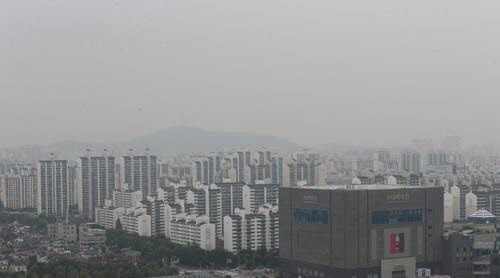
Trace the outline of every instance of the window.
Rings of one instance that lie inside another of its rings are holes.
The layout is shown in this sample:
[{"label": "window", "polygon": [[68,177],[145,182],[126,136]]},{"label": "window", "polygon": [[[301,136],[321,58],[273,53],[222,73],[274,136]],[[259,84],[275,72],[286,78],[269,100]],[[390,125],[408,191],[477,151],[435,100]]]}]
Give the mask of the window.
[{"label": "window", "polygon": [[407,277],[406,275],[406,271],[404,270],[400,270],[402,271],[393,271],[392,274],[392,278],[405,278]]},{"label": "window", "polygon": [[294,222],[302,224],[328,224],[328,212],[325,210],[307,209],[295,208],[293,211],[293,216]]},{"label": "window", "polygon": [[403,209],[399,210],[376,211],[372,212],[372,224],[376,225],[377,224],[396,224],[403,223],[418,222],[422,221],[422,209]]}]

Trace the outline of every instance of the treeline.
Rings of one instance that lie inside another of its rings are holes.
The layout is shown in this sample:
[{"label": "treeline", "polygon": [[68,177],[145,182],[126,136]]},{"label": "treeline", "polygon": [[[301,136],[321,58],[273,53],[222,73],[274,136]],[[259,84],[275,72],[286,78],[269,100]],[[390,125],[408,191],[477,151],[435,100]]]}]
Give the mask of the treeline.
[{"label": "treeline", "polygon": [[35,227],[36,228],[42,230],[46,229],[48,223],[56,222],[54,218],[49,218],[43,215],[38,216],[32,213],[22,212],[8,212],[4,210],[0,212],[0,223],[11,223],[16,222],[23,225]]},{"label": "treeline", "polygon": [[0,272],[0,278],[25,278],[25,273],[23,272]]},{"label": "treeline", "polygon": [[35,264],[30,267],[27,274],[27,277],[32,278],[106,278],[110,277],[125,278],[134,278],[147,277],[164,276],[177,275],[178,273],[177,269],[169,267],[158,265],[154,263],[140,263],[137,265],[126,263],[107,263],[103,262],[99,263],[91,263],[68,260],[53,263],[43,264]]},{"label": "treeline", "polygon": [[268,252],[265,250],[254,251],[242,250],[239,255],[235,255],[222,249],[218,249],[211,251],[207,251],[195,246],[183,246],[172,243],[171,241],[162,237],[147,238],[125,233],[119,230],[107,230],[107,244],[117,246],[120,248],[129,248],[141,252],[144,260],[156,263],[177,261],[183,265],[195,267],[204,267],[221,268],[243,266],[248,268],[263,267],[274,268],[278,266],[279,262],[277,254]]}]

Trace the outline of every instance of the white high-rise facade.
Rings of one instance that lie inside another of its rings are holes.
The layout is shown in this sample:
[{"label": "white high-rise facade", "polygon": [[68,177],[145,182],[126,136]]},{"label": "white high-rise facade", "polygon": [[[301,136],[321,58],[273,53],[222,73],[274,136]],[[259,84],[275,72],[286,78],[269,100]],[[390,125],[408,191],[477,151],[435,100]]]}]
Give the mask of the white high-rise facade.
[{"label": "white high-rise facade", "polygon": [[461,219],[461,215],[460,196],[460,188],[456,186],[452,186],[450,190],[451,194],[453,198],[453,220],[459,220]]},{"label": "white high-rise facade", "polygon": [[123,156],[121,163],[121,171],[120,171],[123,175],[123,182],[129,185],[132,190],[141,190],[143,193],[143,198],[145,201],[148,196],[157,194],[158,180],[158,176],[157,157],[152,155],[144,155],[142,156]]},{"label": "white high-rise facade", "polygon": [[23,174],[21,175],[7,175],[3,177],[3,181],[0,181],[4,184],[5,190],[5,207],[12,209],[16,209],[37,208],[37,179],[36,175],[28,174]]},{"label": "white high-rise facade", "polygon": [[476,212],[477,210],[477,203],[478,199],[476,195],[474,193],[470,192],[466,194],[465,199],[465,216],[466,218],[470,216]]},{"label": "white high-rise facade", "polygon": [[52,217],[61,218],[65,218],[69,213],[70,195],[68,183],[68,164],[67,160],[43,160],[39,162],[37,194],[37,209],[39,214],[43,214]]},{"label": "white high-rise facade", "polygon": [[215,224],[210,223],[208,216],[184,215],[177,215],[170,223],[170,238],[173,243],[184,245],[195,245],[204,250],[214,250],[216,247],[216,229]]},{"label": "white high-rise facade", "polygon": [[447,192],[445,192],[443,197],[444,201],[444,223],[452,223],[454,219],[453,218],[454,211],[453,202],[453,196],[451,193]]},{"label": "white high-rise facade", "polygon": [[278,204],[279,189],[279,185],[275,184],[256,184],[252,185],[247,185],[243,186],[243,208],[249,212],[253,212],[259,209],[259,207],[265,204],[276,205]]},{"label": "white high-rise facade", "polygon": [[401,170],[407,170],[414,173],[420,173],[421,171],[421,158],[419,153],[410,151],[406,151],[408,152],[402,152],[401,154],[400,167]]},{"label": "white high-rise facade", "polygon": [[79,179],[80,177],[80,185],[78,189],[80,191],[78,195],[80,199],[78,203],[80,213],[83,217],[94,220],[96,208],[104,205],[104,200],[112,198],[112,191],[115,186],[115,158],[111,156],[85,156],[80,158],[78,170],[80,170]]},{"label": "white high-rise facade", "polygon": [[224,217],[224,246],[225,250],[233,253],[237,253],[242,250],[262,250],[275,251],[279,249],[279,221],[278,208],[277,206],[263,205],[256,211],[252,213],[244,210],[236,209],[235,214]]}]

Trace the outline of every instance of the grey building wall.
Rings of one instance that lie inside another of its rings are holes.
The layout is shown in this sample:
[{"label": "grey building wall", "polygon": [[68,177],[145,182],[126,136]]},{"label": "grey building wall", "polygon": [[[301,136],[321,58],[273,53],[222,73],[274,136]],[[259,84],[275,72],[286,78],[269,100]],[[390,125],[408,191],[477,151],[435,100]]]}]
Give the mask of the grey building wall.
[{"label": "grey building wall", "polygon": [[[380,274],[381,261],[385,260],[415,257],[417,265],[436,269],[441,259],[441,237],[443,230],[443,192],[441,188],[415,187],[402,189],[348,190],[337,189],[333,190],[302,188],[280,188],[280,255],[283,261],[283,270],[294,277],[300,269],[313,270],[313,278],[316,271],[326,277],[365,277],[369,274]],[[388,223],[374,223],[374,215],[388,216]],[[396,248],[399,243],[402,247],[395,252],[390,248]],[[300,215],[313,219],[305,222]],[[404,221],[409,217],[414,217],[418,220]],[[390,214],[403,214],[399,218]],[[399,223],[392,223],[395,219],[400,219]],[[398,244],[391,242],[397,240]]]},{"label": "grey building wall", "polygon": [[447,237],[443,239],[443,248],[442,273],[449,275],[454,278],[467,278],[473,276],[473,256],[472,258],[473,238],[463,236],[459,234],[452,234]]}]

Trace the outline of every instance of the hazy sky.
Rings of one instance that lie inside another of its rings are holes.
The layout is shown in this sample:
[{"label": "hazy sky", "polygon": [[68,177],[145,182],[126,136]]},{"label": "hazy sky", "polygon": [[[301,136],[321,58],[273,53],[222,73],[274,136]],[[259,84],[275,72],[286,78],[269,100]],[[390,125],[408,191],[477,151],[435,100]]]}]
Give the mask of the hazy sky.
[{"label": "hazy sky", "polygon": [[44,144],[67,139],[95,142],[122,141],[175,125],[189,125],[221,131],[241,131],[278,135],[299,143],[405,144],[415,137],[433,137],[456,133],[470,144],[500,142],[500,4],[499,0],[465,1],[450,0],[420,1],[246,0],[160,0],[113,1],[99,0],[72,1],[64,0],[0,0],[0,147],[32,143]]}]

